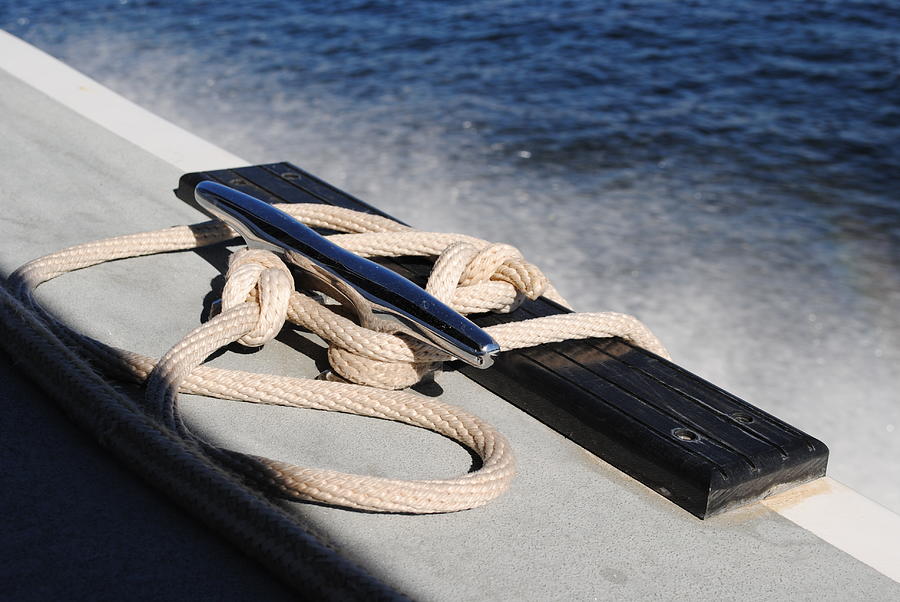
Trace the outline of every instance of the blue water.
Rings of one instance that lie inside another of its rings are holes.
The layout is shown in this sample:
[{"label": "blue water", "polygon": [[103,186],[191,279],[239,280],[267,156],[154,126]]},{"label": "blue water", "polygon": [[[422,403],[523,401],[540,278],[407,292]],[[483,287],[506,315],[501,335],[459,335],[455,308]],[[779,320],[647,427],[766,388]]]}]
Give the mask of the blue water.
[{"label": "blue water", "polygon": [[291,160],[420,227],[466,232],[515,244],[546,271],[578,309],[634,312],[662,337],[678,362],[824,439],[832,448],[832,474],[900,512],[900,59],[900,8],[893,2],[727,0],[603,2],[258,1],[241,3],[134,0],[59,3],[0,0],[0,26],[53,54],[139,103],[252,161]]}]

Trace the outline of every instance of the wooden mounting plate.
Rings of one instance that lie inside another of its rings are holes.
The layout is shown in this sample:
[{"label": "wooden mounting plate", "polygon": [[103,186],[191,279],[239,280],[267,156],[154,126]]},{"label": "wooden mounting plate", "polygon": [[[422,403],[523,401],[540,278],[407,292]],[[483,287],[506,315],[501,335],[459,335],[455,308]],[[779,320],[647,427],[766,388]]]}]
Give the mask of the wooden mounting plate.
[{"label": "wooden mounting plate", "polygon": [[[468,377],[701,519],[825,475],[829,449],[821,442],[671,362],[617,338],[560,342],[501,353],[490,370],[454,366]],[[396,219],[287,162],[188,174],[181,178],[176,196],[199,209],[192,192],[201,180],[214,180],[271,203],[324,203],[372,213]],[[512,313],[469,316],[477,324],[485,326],[570,311],[546,299],[529,300]],[[384,259],[381,263],[422,285],[431,267],[424,258]]]}]

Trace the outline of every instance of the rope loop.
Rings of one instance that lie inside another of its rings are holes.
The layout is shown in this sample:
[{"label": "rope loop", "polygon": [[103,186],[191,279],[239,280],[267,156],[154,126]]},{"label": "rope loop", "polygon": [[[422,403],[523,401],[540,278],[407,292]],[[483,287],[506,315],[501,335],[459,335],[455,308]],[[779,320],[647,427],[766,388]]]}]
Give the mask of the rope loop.
[{"label": "rope loop", "polygon": [[332,343],[328,348],[328,357],[329,363],[333,370],[346,381],[357,384],[385,389],[399,390],[417,384],[427,375],[435,372],[440,369],[441,362],[417,361],[387,361],[380,359],[373,359],[357,353]]},{"label": "rope loop", "polygon": [[[444,353],[404,335],[371,331],[296,290],[289,268],[272,252],[243,248],[231,256],[222,297],[222,313],[191,331],[159,360],[111,347],[73,331],[41,309],[41,314],[61,337],[111,372],[147,384],[145,413],[219,462],[284,497],[379,512],[451,512],[484,505],[506,491],[515,473],[514,458],[507,440],[483,421],[461,409],[398,389],[414,384],[449,358]],[[451,479],[406,481],[300,467],[276,460],[220,449],[191,432],[179,415],[177,400],[181,392],[242,401],[348,413],[396,421],[437,432],[466,446],[483,460],[479,469]],[[350,233],[331,238],[350,251],[369,256],[417,255],[437,258],[426,290],[461,313],[509,312],[526,298],[545,297],[566,306],[540,269],[527,262],[516,248],[461,235],[420,232],[378,216],[320,205],[290,205],[282,207],[311,225]],[[233,234],[223,224],[211,222],[85,243],[29,262],[10,276],[11,287],[27,305],[40,309],[32,292],[38,285],[60,275],[110,260],[199,247],[229,239]],[[351,382],[367,386],[225,370],[202,364],[214,351],[234,341],[257,347],[275,338],[287,319],[329,342],[328,357],[335,372]],[[647,328],[632,316],[611,313],[585,314],[568,313],[486,328],[504,350],[575,338],[618,336],[668,358],[666,350]]]}]

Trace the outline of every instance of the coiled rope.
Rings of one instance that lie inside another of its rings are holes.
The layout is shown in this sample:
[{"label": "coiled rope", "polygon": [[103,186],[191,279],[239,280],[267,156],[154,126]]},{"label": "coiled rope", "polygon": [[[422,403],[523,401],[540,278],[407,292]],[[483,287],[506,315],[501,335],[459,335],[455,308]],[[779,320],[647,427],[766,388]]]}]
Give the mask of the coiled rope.
[{"label": "coiled rope", "polygon": [[[42,309],[32,294],[39,285],[65,273],[114,260],[206,246],[234,238],[236,234],[221,222],[214,221],[88,242],[30,261],[11,274],[8,284],[18,299],[40,313],[61,339],[76,348],[111,375],[147,385],[142,409],[181,438],[197,443],[209,456],[250,480],[285,497],[377,512],[437,513],[478,507],[504,493],[515,473],[514,458],[507,440],[491,426],[462,409],[398,389],[414,384],[448,357],[435,349],[404,336],[365,329],[307,295],[295,290],[291,272],[275,254],[246,248],[231,254],[220,313],[186,335],[159,360],[110,346],[72,330]],[[398,421],[442,434],[473,450],[483,462],[479,469],[452,479],[406,481],[301,467],[264,457],[243,454],[213,446],[189,430],[178,412],[178,393],[189,393],[232,400],[341,412]],[[426,290],[463,314],[491,311],[510,312],[525,298],[544,296],[566,305],[538,268],[525,261],[516,248],[462,235],[420,232],[382,217],[336,207],[311,204],[286,204],[277,207],[310,226],[344,232],[329,238],[348,250],[366,257],[437,256]],[[328,357],[334,371],[349,382],[333,382],[222,369],[201,365],[213,351],[236,341],[249,346],[261,346],[276,336],[286,320],[311,331],[329,343]],[[616,336],[668,358],[666,350],[645,326],[629,315],[608,312],[564,314],[487,327],[503,351],[569,339]]]}]

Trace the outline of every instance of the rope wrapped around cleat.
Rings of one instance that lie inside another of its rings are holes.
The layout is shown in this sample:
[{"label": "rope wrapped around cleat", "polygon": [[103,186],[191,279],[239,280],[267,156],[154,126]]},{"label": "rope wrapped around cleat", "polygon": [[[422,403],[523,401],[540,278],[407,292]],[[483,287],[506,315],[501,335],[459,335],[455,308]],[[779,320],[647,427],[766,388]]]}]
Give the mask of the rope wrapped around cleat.
[{"label": "rope wrapped around cleat", "polygon": [[[110,375],[147,385],[142,409],[147,415],[187,441],[198,444],[210,458],[282,497],[379,512],[431,513],[456,511],[481,506],[505,492],[515,473],[514,458],[507,440],[490,425],[459,408],[401,390],[415,383],[450,357],[406,336],[368,330],[310,296],[295,290],[291,273],[279,257],[267,251],[241,249],[230,256],[220,313],[186,335],[159,360],[112,347],[70,329],[41,308],[32,293],[39,285],[62,274],[112,260],[201,247],[234,238],[236,234],[219,221],[93,241],[29,261],[10,276],[8,284],[20,300],[40,313],[60,338],[83,353]],[[189,430],[178,412],[178,393],[188,393],[233,400],[348,413],[396,421],[437,432],[473,450],[483,462],[479,469],[452,479],[406,481],[309,468],[214,447]],[[461,313],[510,312],[524,299],[542,296],[567,305],[539,269],[526,261],[516,248],[463,235],[421,232],[376,215],[315,204],[284,204],[277,207],[310,226],[342,232],[329,238],[348,250],[366,257],[424,256],[437,258],[425,290]],[[334,371],[349,382],[333,382],[213,368],[202,364],[211,353],[233,342],[259,347],[276,336],[287,320],[314,333],[329,343],[328,357]],[[560,314],[486,328],[504,351],[568,339],[617,336],[667,358],[666,350],[647,328],[631,316],[609,312]]]}]

